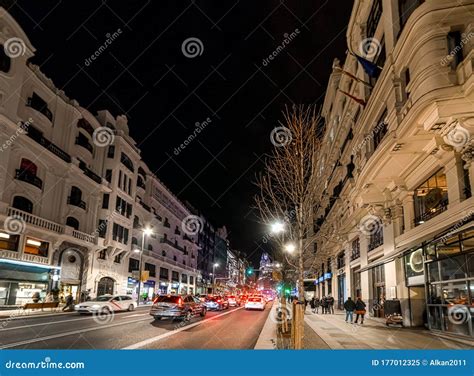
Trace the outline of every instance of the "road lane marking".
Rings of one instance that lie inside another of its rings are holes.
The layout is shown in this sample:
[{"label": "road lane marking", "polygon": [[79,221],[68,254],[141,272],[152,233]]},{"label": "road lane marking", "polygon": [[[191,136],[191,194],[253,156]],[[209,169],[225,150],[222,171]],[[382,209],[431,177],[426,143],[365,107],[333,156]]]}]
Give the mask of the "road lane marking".
[{"label": "road lane marking", "polygon": [[209,321],[216,319],[216,318],[230,314],[244,308],[245,307],[240,307],[233,310],[216,315],[212,317],[205,319],[189,325],[184,326],[181,328],[173,330],[168,332],[148,339],[134,344],[121,349],[126,350],[138,349],[146,346],[152,343],[168,337],[178,333],[185,330],[195,327]]},{"label": "road lane marking", "polygon": [[149,315],[148,311],[147,313],[137,314],[139,313],[130,315],[127,316],[123,316],[126,318],[133,317],[146,316],[144,315],[149,316]]},{"label": "road lane marking", "polygon": [[118,326],[136,323],[143,321],[149,321],[151,318],[146,318],[130,321],[117,323],[92,327],[92,328],[83,329],[69,332],[65,332],[53,335],[43,337],[39,338],[35,338],[14,343],[10,343],[5,345],[0,345],[0,349],[3,349],[25,345],[33,343],[45,341],[58,338],[65,337],[72,335],[78,334],[105,329]]}]

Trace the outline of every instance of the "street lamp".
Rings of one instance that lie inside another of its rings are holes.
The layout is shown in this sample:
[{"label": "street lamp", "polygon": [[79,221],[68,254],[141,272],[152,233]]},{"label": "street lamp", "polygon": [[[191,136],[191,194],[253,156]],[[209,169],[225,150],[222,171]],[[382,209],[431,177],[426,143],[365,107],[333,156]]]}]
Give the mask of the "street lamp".
[{"label": "street lamp", "polygon": [[287,243],[284,248],[286,252],[291,253],[293,253],[294,252],[296,248],[294,244],[292,243]]},{"label": "street lamp", "polygon": [[272,224],[271,225],[271,232],[276,234],[280,233],[284,231],[284,223],[280,222],[276,222]]},{"label": "street lamp", "polygon": [[214,263],[212,267],[212,293],[214,296],[215,284],[215,268],[219,266],[219,264],[218,263]]},{"label": "street lamp", "polygon": [[141,250],[137,249],[136,248],[135,252],[140,252],[139,267],[138,289],[137,303],[137,307],[139,305],[140,301],[141,279],[142,267],[142,258],[144,250],[145,235],[146,236],[152,235],[152,233],[153,233],[151,228],[146,228],[142,230],[142,237]]}]

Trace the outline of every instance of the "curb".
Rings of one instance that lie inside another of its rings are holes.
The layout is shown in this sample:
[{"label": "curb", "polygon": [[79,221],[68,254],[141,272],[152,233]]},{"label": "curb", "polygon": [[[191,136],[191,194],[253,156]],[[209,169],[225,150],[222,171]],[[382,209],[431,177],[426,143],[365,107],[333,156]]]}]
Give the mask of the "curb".
[{"label": "curb", "polygon": [[275,300],[273,303],[268,316],[255,345],[253,349],[260,350],[275,350],[277,341],[277,323],[272,320],[272,316],[276,314],[276,309],[278,308],[278,304],[274,304],[278,301]]}]

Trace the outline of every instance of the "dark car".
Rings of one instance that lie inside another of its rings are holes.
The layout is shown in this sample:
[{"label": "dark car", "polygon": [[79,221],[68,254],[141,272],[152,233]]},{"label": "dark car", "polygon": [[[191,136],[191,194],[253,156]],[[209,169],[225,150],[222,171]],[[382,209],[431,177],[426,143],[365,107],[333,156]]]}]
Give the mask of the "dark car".
[{"label": "dark car", "polygon": [[227,309],[229,308],[229,304],[228,300],[224,297],[217,296],[213,296],[211,297],[207,297],[205,302],[204,303],[204,304],[208,310],[220,310]]},{"label": "dark car", "polygon": [[199,315],[203,318],[206,314],[208,308],[197,298],[190,295],[183,296],[177,295],[161,295],[155,299],[151,308],[150,313],[156,320],[160,320],[162,318],[179,318],[188,321],[194,316]]}]

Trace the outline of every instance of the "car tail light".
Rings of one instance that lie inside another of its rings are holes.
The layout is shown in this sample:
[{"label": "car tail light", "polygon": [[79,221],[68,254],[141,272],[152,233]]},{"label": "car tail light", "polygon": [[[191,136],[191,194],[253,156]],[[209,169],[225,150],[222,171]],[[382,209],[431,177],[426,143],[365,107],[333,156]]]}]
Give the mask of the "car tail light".
[{"label": "car tail light", "polygon": [[217,302],[220,303],[221,301],[222,300],[218,299]]},{"label": "car tail light", "polygon": [[183,307],[183,301],[181,297],[178,299],[178,307]]},{"label": "car tail light", "polygon": [[153,304],[156,304],[158,302],[159,298],[160,297],[157,297],[153,300]]}]

